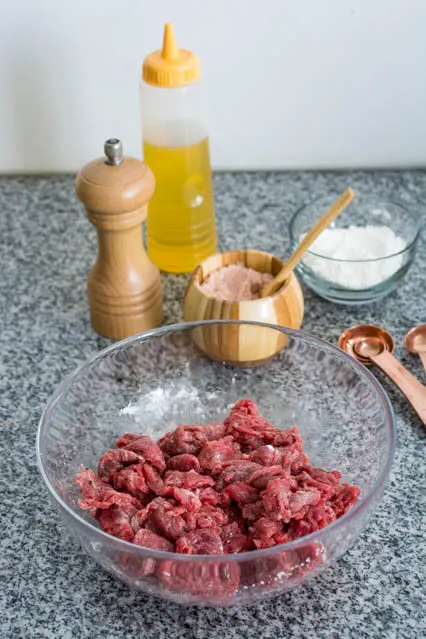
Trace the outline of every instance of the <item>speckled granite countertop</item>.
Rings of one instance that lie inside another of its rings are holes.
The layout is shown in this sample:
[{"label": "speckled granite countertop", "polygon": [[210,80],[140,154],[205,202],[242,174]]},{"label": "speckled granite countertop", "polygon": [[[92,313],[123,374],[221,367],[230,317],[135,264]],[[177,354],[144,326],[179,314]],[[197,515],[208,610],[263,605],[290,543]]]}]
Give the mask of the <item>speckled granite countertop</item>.
[{"label": "speckled granite countertop", "polygon": [[[1,523],[0,586],[0,637],[5,638],[125,638],[210,639],[214,637],[279,639],[416,638],[426,637],[425,604],[425,493],[426,481],[425,430],[400,394],[384,381],[398,416],[399,443],[391,478],[383,502],[355,546],[341,560],[303,588],[266,603],[249,608],[231,609],[200,609],[180,607],[133,592],[98,567],[71,538],[50,505],[35,464],[35,438],[37,425],[43,406],[64,375],[109,343],[91,331],[85,289],[86,273],[96,254],[96,237],[76,199],[71,176],[0,177],[0,408],[0,517]],[[397,199],[426,216],[426,172],[323,173],[221,174],[214,177],[221,249],[249,245],[285,256],[288,250],[287,223],[295,207],[331,191],[342,191],[348,184],[365,192]],[[357,322],[381,323],[394,334],[402,362],[426,382],[419,360],[405,353],[401,345],[405,331],[426,319],[426,294],[424,287],[426,252],[423,238],[409,277],[396,293],[377,304],[359,308],[333,306],[307,291],[304,329],[335,343],[341,329]],[[186,278],[182,276],[164,277],[166,322],[171,323],[180,320],[180,303]]]}]

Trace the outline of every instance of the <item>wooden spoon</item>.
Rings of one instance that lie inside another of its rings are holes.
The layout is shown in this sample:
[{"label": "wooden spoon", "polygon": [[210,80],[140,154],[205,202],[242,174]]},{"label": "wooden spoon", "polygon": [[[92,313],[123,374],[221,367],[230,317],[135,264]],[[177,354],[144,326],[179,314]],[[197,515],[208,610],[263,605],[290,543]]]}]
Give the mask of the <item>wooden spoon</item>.
[{"label": "wooden spoon", "polygon": [[299,262],[303,257],[313,243],[318,237],[330,224],[348,205],[354,199],[355,194],[352,188],[348,188],[343,194],[339,196],[326,212],[310,230],[299,244],[282,269],[270,282],[261,289],[260,296],[262,298],[272,295],[280,288],[289,277]]}]

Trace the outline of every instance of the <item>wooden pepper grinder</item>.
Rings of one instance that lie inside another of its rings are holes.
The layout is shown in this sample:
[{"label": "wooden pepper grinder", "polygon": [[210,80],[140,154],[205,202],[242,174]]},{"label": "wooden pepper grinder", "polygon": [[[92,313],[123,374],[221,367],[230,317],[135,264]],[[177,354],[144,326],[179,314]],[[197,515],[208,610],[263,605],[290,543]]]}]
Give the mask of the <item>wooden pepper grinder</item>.
[{"label": "wooden pepper grinder", "polygon": [[99,249],[97,261],[88,274],[87,286],[92,324],[95,331],[104,336],[115,339],[122,339],[160,325],[163,319],[162,304],[162,289],[159,271],[148,258],[143,244],[142,233],[142,223],[147,214],[147,204],[153,194],[155,186],[154,176],[148,167],[139,159],[122,156],[122,145],[119,139],[108,139],[104,147],[106,158],[100,158],[89,163],[78,174],[76,182],[76,193],[86,208],[89,220],[97,229]]}]

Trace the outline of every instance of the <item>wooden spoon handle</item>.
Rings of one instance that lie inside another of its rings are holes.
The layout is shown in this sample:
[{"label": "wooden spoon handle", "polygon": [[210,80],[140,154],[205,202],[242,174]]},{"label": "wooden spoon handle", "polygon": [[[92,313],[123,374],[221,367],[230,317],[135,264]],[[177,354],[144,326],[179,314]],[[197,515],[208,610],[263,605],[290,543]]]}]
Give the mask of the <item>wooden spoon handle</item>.
[{"label": "wooden spoon handle", "polygon": [[426,387],[422,384],[388,351],[383,352],[370,358],[398,387],[406,397],[420,418],[424,425],[426,425]]},{"label": "wooden spoon handle", "polygon": [[310,230],[299,244],[282,269],[261,291],[261,298],[266,297],[276,292],[288,278],[313,243],[318,237],[343,210],[344,210],[354,197],[355,194],[352,188],[348,188],[343,194],[339,196],[326,212]]}]

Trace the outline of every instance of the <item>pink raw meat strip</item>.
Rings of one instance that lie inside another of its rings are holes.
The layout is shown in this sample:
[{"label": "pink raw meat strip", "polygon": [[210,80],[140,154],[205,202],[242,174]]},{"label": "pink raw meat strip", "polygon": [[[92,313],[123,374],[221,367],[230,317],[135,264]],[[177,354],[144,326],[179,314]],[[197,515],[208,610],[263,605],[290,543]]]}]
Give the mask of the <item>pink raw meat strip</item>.
[{"label": "pink raw meat strip", "polygon": [[[83,468],[75,478],[81,492],[80,507],[95,517],[104,531],[123,540],[152,549],[188,554],[230,554],[271,547],[302,537],[323,528],[345,514],[359,498],[359,487],[341,482],[341,472],[314,468],[303,449],[303,441],[296,427],[286,430],[279,430],[259,413],[257,405],[251,399],[242,399],[236,403],[223,423],[212,422],[206,425],[181,425],[155,443],[146,435],[126,433],[117,443],[117,447],[106,452],[99,461],[98,474]],[[134,563],[134,571],[139,577],[155,573],[170,588],[201,589],[216,601],[233,593],[240,579],[238,566],[228,565],[224,573],[212,564],[212,577],[202,576],[201,581],[190,565],[184,567],[150,558]],[[280,551],[270,571],[282,575],[290,573],[298,560],[297,551]],[[313,568],[323,558],[318,544],[311,544],[312,551],[304,550]],[[248,574],[242,574],[242,581],[249,583]]]}]

